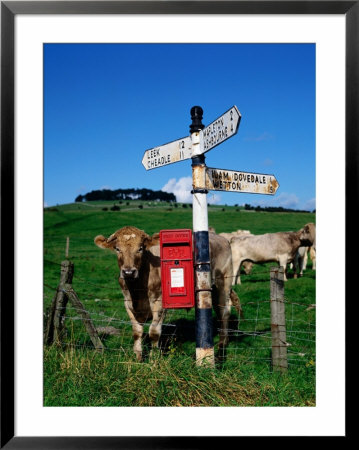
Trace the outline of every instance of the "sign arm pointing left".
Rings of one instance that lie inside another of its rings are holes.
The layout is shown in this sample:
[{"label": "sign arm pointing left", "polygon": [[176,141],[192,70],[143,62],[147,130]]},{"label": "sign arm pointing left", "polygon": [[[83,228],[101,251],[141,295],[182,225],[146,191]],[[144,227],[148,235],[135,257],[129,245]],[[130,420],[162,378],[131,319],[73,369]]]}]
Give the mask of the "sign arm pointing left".
[{"label": "sign arm pointing left", "polygon": [[188,159],[192,157],[192,143],[191,138],[192,137],[188,136],[168,143],[161,146],[152,148],[145,151],[142,161],[142,163],[146,170],[150,170],[156,168],[183,160]]},{"label": "sign arm pointing left", "polygon": [[[161,146],[152,148],[145,151],[142,161],[142,163],[146,170],[149,170],[194,157],[191,136],[188,136],[168,143]],[[203,129],[203,148],[201,148],[201,153],[205,153],[233,136],[237,133],[239,125],[241,119],[241,115],[237,107],[233,106],[221,116]]]}]

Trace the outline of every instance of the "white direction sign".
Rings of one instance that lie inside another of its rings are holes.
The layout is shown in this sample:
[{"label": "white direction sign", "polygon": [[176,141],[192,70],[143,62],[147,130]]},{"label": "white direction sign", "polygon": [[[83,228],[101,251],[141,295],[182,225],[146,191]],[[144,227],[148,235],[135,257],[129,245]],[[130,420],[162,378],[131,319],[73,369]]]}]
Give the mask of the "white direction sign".
[{"label": "white direction sign", "polygon": [[203,135],[204,153],[210,150],[236,134],[237,133],[241,117],[240,113],[236,106],[234,106],[226,112],[209,125],[203,129]]},{"label": "white direction sign", "polygon": [[273,195],[278,190],[279,184],[274,175],[250,173],[246,172],[221,169],[212,168],[206,167],[206,184],[205,188],[209,190],[225,191],[230,192],[240,192],[247,193],[266,194]]},{"label": "white direction sign", "polygon": [[150,149],[145,151],[142,161],[142,163],[146,170],[150,170],[183,160],[188,159],[192,157],[192,141],[190,136],[178,140],[170,142],[161,146]]}]

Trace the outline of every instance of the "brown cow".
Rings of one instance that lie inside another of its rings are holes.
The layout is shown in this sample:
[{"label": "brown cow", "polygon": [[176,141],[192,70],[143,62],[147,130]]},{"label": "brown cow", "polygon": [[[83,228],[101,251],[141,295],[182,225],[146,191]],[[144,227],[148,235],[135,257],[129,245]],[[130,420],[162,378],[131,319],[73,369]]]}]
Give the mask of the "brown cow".
[{"label": "brown cow", "polygon": [[[233,284],[240,283],[239,273],[243,261],[248,260],[257,263],[263,263],[275,261],[286,269],[288,263],[292,262],[299,247],[312,245],[315,238],[315,224],[309,223],[297,232],[286,232],[270,233],[259,235],[237,238],[235,237],[231,239],[231,243],[233,263],[234,277]],[[283,279],[287,280],[285,274]]]},{"label": "brown cow", "polygon": [[149,320],[153,320],[149,330],[149,336],[153,346],[157,348],[165,312],[162,307],[162,298],[160,272],[159,233],[155,234],[151,237],[144,232],[132,226],[126,226],[115,232],[107,240],[102,234],[93,240],[98,247],[113,250],[117,253],[118,263],[120,270],[119,281],[124,297],[125,307],[132,324],[134,343],[133,348],[138,360],[142,360],[142,346],[143,324]]},{"label": "brown cow", "polygon": [[[143,231],[131,226],[126,226],[115,232],[107,240],[102,234],[93,240],[98,247],[113,250],[117,253],[118,263],[120,270],[119,282],[124,295],[126,310],[132,323],[134,342],[133,348],[138,360],[142,360],[142,345],[143,323],[147,321],[152,320],[149,332],[153,347],[157,347],[165,314],[162,304],[162,294],[161,287],[159,233],[155,234],[151,237]],[[240,303],[237,294],[231,289],[231,281],[233,268],[230,247],[228,241],[213,233],[209,233],[213,292],[213,305],[221,322],[219,347],[224,348],[228,341],[228,322],[232,305],[236,307],[237,313],[241,313]]]}]

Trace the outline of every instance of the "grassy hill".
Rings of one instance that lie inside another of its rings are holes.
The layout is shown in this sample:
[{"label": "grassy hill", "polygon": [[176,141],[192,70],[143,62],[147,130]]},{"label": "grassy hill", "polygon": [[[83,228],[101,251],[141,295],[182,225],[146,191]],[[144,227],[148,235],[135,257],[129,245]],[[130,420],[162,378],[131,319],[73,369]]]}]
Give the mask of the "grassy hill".
[{"label": "grassy hill", "polygon": [[[95,246],[93,240],[97,234],[109,235],[124,225],[133,225],[151,234],[164,228],[192,228],[192,210],[190,205],[156,202],[123,201],[118,212],[110,210],[114,203],[98,201],[55,206],[44,210],[44,321],[59,280],[60,264],[65,258],[66,237],[70,239],[69,259],[75,264],[73,287],[97,327],[111,325],[120,330],[120,334],[103,338],[107,350],[102,354],[96,353],[80,319],[69,305],[65,324],[67,332],[64,348],[44,347],[44,404],[56,406],[226,406],[294,406],[315,405],[315,308],[309,306],[315,304],[315,275],[310,262],[303,278],[297,279],[289,278],[285,285],[289,366],[288,373],[281,376],[271,371],[269,288],[269,267],[274,264],[256,265],[250,275],[242,275],[242,284],[234,287],[241,300],[245,318],[238,324],[233,310],[230,324],[231,336],[226,361],[212,370],[204,370],[195,366],[194,310],[168,311],[163,330],[163,353],[154,356],[154,360],[137,363],[132,352],[132,333],[117,280],[118,266],[114,255]],[[309,222],[315,222],[315,213],[275,213],[247,211],[237,207],[209,206],[209,224],[218,232],[247,229],[256,234],[281,231],[297,230]],[[218,341],[217,331],[215,327],[215,346]]]}]

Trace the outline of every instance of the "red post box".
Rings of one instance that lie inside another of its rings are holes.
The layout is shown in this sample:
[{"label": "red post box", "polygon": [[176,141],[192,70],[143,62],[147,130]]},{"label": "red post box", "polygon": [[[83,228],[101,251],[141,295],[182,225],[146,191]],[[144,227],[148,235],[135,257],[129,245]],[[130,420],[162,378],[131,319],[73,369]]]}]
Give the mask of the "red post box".
[{"label": "red post box", "polygon": [[195,303],[192,243],[192,231],[189,229],[177,229],[173,230],[160,230],[160,248],[161,270],[162,300],[163,308],[189,308],[194,307]]}]

